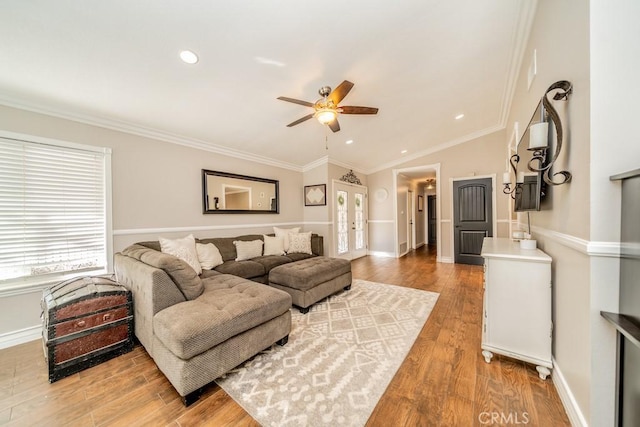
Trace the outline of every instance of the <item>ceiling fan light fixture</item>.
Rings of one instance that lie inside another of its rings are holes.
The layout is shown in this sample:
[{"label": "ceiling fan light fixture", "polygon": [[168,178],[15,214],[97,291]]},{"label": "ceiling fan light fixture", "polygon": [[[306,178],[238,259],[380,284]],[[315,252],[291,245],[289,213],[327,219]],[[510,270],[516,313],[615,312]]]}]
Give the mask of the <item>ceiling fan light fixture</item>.
[{"label": "ceiling fan light fixture", "polygon": [[316,111],[314,115],[319,122],[323,124],[327,124],[335,120],[337,116],[337,114],[336,110],[328,108],[321,108]]}]

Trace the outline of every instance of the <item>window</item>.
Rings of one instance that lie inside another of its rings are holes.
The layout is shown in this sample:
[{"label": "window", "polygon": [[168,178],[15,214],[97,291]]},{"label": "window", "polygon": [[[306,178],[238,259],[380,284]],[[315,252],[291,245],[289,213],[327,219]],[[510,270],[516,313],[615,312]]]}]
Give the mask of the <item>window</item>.
[{"label": "window", "polygon": [[18,136],[2,133],[0,137],[0,289],[18,285],[53,281],[71,273],[105,269],[107,265],[109,217],[107,207],[109,189],[108,178],[110,174],[110,149],[68,143],[39,138]]}]

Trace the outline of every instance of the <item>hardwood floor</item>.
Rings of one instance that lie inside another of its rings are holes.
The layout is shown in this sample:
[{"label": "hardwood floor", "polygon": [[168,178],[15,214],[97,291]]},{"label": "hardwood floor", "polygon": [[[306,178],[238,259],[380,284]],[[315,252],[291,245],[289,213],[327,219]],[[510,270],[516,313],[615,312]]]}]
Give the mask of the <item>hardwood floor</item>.
[{"label": "hardwood floor", "polygon": [[[352,262],[354,278],[411,287],[440,293],[439,300],[414,345],[369,419],[367,426],[472,426],[495,425],[570,426],[568,419],[550,378],[545,381],[539,380],[534,366],[498,356],[489,364],[485,363],[480,351],[482,299],[482,267],[436,263],[434,251],[424,247],[399,259],[367,257]],[[40,341],[34,341],[0,351],[0,425],[39,426],[127,426],[140,425],[201,426],[258,426],[256,422],[217,385],[209,385],[200,400],[189,408],[184,408],[177,394],[141,346],[137,346],[132,352],[49,385]]]}]

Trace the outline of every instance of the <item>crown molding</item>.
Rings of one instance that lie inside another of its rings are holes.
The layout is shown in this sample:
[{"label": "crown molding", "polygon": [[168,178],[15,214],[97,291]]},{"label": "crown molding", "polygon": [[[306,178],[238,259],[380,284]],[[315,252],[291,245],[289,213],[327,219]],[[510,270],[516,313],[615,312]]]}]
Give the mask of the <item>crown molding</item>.
[{"label": "crown molding", "polygon": [[301,166],[267,157],[254,154],[217,145],[202,140],[153,129],[124,121],[104,118],[92,115],[78,113],[30,103],[0,95],[0,105],[55,117],[76,122],[134,135],[206,151],[231,157],[298,172],[303,172]]},{"label": "crown molding", "polygon": [[307,164],[302,167],[302,172],[307,172],[315,168],[323,165],[328,163],[329,161],[329,157],[330,156],[326,155],[314,161]]},{"label": "crown molding", "polygon": [[518,77],[522,66],[534,19],[537,8],[538,0],[534,0],[524,3],[516,24],[517,31],[513,39],[513,45],[510,51],[512,54],[510,60],[510,65],[507,73],[502,102],[502,109],[499,122],[502,127],[506,127],[506,125],[517,85]]}]

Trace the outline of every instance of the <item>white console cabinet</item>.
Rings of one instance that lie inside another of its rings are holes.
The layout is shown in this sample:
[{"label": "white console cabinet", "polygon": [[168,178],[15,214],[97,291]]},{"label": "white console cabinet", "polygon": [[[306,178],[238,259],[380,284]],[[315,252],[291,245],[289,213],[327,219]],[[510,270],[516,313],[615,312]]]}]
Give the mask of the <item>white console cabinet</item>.
[{"label": "white console cabinet", "polygon": [[488,364],[495,353],[535,364],[541,379],[546,379],[552,367],[551,355],[552,337],[552,319],[551,258],[539,249],[527,250],[520,249],[519,243],[505,238],[484,238],[481,255],[484,259],[484,283],[482,353]]}]

